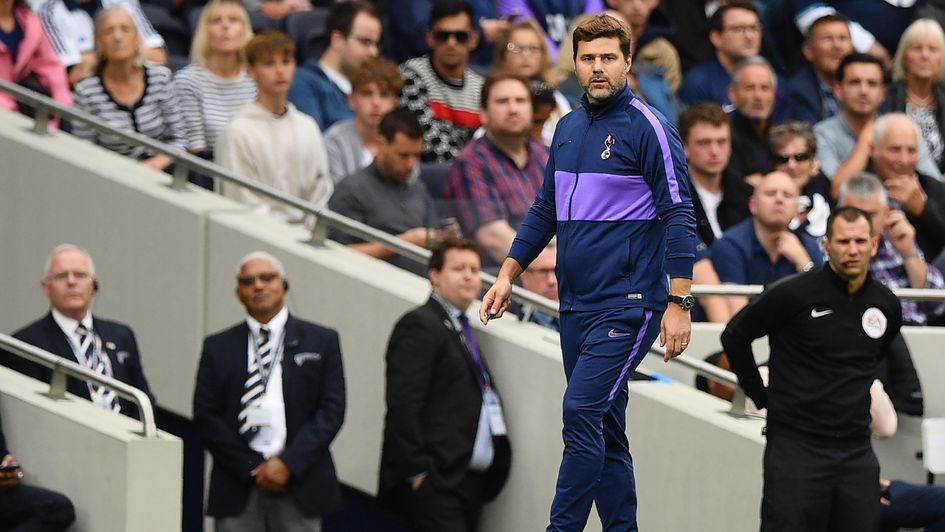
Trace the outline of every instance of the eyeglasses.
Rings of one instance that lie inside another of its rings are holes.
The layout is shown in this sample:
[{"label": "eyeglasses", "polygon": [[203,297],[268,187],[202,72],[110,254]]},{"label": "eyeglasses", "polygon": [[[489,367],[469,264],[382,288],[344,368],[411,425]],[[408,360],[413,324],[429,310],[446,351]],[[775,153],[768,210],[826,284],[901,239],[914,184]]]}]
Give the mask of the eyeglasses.
[{"label": "eyeglasses", "polygon": [[77,283],[85,281],[91,278],[91,274],[88,272],[73,272],[67,271],[48,275],[48,279],[54,282],[63,283],[68,282],[70,275]]},{"label": "eyeglasses", "polygon": [[760,22],[753,24],[746,25],[730,26],[724,29],[724,31],[730,31],[739,34],[755,33],[759,33],[763,30],[763,26]]},{"label": "eyeglasses", "polygon": [[532,268],[526,269],[524,273],[532,276],[538,278],[542,278],[555,275],[555,268],[553,267],[551,268]]},{"label": "eyeglasses", "polygon": [[438,43],[442,44],[447,42],[452,36],[460,44],[464,44],[468,42],[471,37],[471,32],[467,31],[458,31],[434,30],[432,33],[433,39]]},{"label": "eyeglasses", "polygon": [[787,155],[774,154],[773,157],[774,163],[777,165],[788,164],[792,159],[798,163],[805,162],[809,160],[813,157],[813,153],[809,151],[795,154],[785,154]]},{"label": "eyeglasses", "polygon": [[515,54],[540,55],[542,51],[541,47],[536,45],[526,46],[521,46],[511,42],[509,42],[506,47],[509,52]]},{"label": "eyeglasses", "polygon": [[281,277],[278,273],[262,273],[258,275],[251,275],[241,276],[237,278],[239,284],[243,286],[250,286],[255,284],[257,278],[264,283],[268,283]]},{"label": "eyeglasses", "polygon": [[368,37],[364,37],[352,36],[351,38],[353,39],[363,46],[369,48],[379,48],[379,41],[373,39]]}]

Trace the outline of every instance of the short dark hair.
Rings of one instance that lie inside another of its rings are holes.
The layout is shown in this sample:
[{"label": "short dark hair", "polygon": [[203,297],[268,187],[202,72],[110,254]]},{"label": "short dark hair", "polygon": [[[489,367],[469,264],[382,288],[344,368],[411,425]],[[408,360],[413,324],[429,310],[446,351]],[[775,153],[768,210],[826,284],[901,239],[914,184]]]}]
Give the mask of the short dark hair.
[{"label": "short dark hair", "polygon": [[821,25],[831,23],[836,23],[849,24],[848,19],[836,13],[835,13],[822,16],[816,19],[809,27],[805,36],[805,41],[809,40],[815,29]]},{"label": "short dark hair", "polygon": [[271,30],[262,32],[254,36],[245,46],[245,53],[247,65],[253,66],[260,60],[271,55],[278,54],[282,54],[290,56],[294,61],[294,55],[295,49],[293,41],[286,34],[276,31]]},{"label": "short dark hair", "polygon": [[469,17],[471,24],[473,21],[473,10],[470,4],[463,0],[435,0],[431,9],[430,26],[431,28],[441,19],[465,13]]},{"label": "short dark hair", "polygon": [[414,112],[406,108],[401,107],[393,110],[386,114],[382,119],[379,125],[379,133],[389,142],[393,141],[397,133],[401,133],[411,139],[422,139],[425,134]]},{"label": "short dark hair", "polygon": [[374,18],[379,19],[379,15],[373,5],[361,0],[345,0],[333,4],[325,20],[325,32],[328,37],[336,31],[347,37],[350,35],[354,20],[359,13],[364,13]]},{"label": "short dark hair", "polygon": [[730,118],[719,103],[712,102],[701,102],[684,111],[679,118],[679,133],[683,144],[687,143],[690,130],[696,125],[700,123],[707,123],[713,126],[730,126]]},{"label": "short dark hair", "polygon": [[573,59],[577,58],[579,42],[587,42],[602,38],[618,38],[620,49],[626,59],[631,57],[631,31],[629,25],[624,21],[605,13],[600,14],[587,18],[576,27],[572,35]]},{"label": "short dark hair", "polygon": [[[695,386],[697,389],[706,393],[710,393],[709,386],[709,379],[698,373],[695,378]],[[719,368],[719,360],[726,355],[724,351],[717,351],[705,357],[703,361]]]},{"label": "short dark hair", "polygon": [[530,105],[532,102],[532,93],[531,86],[527,78],[514,72],[505,70],[503,71],[493,71],[487,74],[480,91],[480,107],[486,110],[491,91],[495,85],[503,81],[510,80],[518,81],[524,86],[528,95]]},{"label": "short dark hair", "polygon": [[441,271],[445,263],[445,257],[448,251],[453,249],[474,251],[477,255],[480,251],[478,246],[474,241],[467,239],[448,238],[436,245],[431,250],[431,255],[428,262],[428,270],[432,270]]},{"label": "short dark hair", "polygon": [[869,226],[870,236],[873,237],[873,226],[870,214],[858,208],[850,206],[838,206],[833,210],[828,218],[826,230],[826,237],[828,241],[832,236],[834,224],[837,218],[841,218],[848,222],[853,222],[863,217]]},{"label": "short dark hair", "polygon": [[862,63],[873,64],[877,66],[882,74],[883,83],[885,84],[885,69],[881,60],[873,55],[857,52],[853,52],[843,58],[837,68],[835,79],[839,82],[842,82],[844,78],[846,68],[850,65],[856,63]]},{"label": "short dark hair", "polygon": [[760,19],[759,11],[756,6],[752,2],[741,0],[732,0],[718,8],[709,19],[709,31],[719,33],[724,31],[724,19],[728,11],[735,9],[741,9],[749,11],[755,14]]},{"label": "short dark hair", "polygon": [[353,94],[362,88],[374,82],[382,91],[387,91],[398,97],[404,84],[404,80],[397,66],[387,59],[382,57],[375,57],[366,60],[356,67],[349,77]]}]

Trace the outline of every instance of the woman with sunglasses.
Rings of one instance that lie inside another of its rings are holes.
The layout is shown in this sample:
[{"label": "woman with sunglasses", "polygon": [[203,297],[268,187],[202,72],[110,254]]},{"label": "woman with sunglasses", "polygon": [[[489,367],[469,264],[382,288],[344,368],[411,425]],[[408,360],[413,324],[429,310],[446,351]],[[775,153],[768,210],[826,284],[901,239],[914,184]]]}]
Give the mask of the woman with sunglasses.
[{"label": "woman with sunglasses", "polygon": [[940,171],[945,170],[945,80],[945,33],[936,21],[929,19],[921,19],[912,23],[903,34],[893,61],[893,81],[887,89],[887,105],[892,112],[904,112],[919,126],[926,145]]},{"label": "woman with sunglasses", "polygon": [[798,212],[790,225],[790,229],[795,230],[802,228],[813,237],[822,237],[825,233],[827,220],[834,205],[830,195],[830,182],[820,170],[816,157],[816,138],[808,124],[803,122],[789,122],[771,128],[769,132],[769,144],[772,162],[775,170],[784,172],[791,176],[800,191],[798,202]]},{"label": "woman with sunglasses", "polygon": [[[512,25],[506,37],[498,41],[495,64],[497,69],[515,72],[531,80],[550,84],[551,59],[547,43],[539,26],[533,20],[525,20]],[[546,145],[550,145],[558,120],[573,109],[566,98],[559,90],[553,89],[555,106],[542,127],[541,141]]]}]

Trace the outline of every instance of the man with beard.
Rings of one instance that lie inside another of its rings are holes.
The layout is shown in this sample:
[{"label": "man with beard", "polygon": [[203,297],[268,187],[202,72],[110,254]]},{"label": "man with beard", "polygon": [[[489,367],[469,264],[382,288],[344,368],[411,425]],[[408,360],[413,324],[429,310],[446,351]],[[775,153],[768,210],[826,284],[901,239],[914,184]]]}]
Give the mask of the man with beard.
[{"label": "man with beard", "polygon": [[585,20],[573,33],[576,76],[586,92],[580,107],[559,121],[543,184],[519,231],[492,288],[483,299],[479,318],[485,323],[508,310],[511,285],[557,232],[561,339],[564,368],[568,383],[563,402],[564,448],[548,531],[582,530],[595,503],[604,530],[637,530],[635,480],[626,432],[627,381],[659,333],[667,360],[681,353],[688,345],[691,329],[689,311],[695,303],[690,293],[695,244],[695,227],[689,181],[681,142],[676,131],[661,115],[634,95],[626,85],[631,62],[629,26],[605,13]]},{"label": "man with beard", "polygon": [[[828,222],[824,249],[830,258],[828,266],[789,278],[768,288],[730,322],[720,338],[740,384],[759,408],[767,408],[767,440],[764,458],[764,482],[761,530],[767,532],[829,530],[837,532],[878,530],[880,486],[879,466],[870,443],[870,389],[886,349],[899,333],[902,318],[899,301],[892,292],[870,276],[868,266],[878,246],[868,213],[851,207],[837,208]],[[752,341],[767,334],[771,348],[768,387],[764,386],[752,353]]]},{"label": "man with beard", "polygon": [[454,161],[444,192],[445,199],[452,202],[464,234],[473,237],[484,253],[487,264],[499,265],[505,257],[517,230],[541,184],[548,157],[548,149],[539,142],[529,139],[532,122],[532,95],[528,81],[516,74],[499,72],[487,76],[481,94],[481,114],[485,135],[469,144]]}]

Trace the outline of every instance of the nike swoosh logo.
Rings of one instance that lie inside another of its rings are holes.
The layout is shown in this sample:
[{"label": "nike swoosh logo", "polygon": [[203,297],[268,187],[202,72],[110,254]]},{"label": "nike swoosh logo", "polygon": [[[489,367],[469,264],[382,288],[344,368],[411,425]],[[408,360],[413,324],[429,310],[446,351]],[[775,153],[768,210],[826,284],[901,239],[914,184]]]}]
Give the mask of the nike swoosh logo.
[{"label": "nike swoosh logo", "polygon": [[815,307],[811,311],[811,317],[816,319],[817,318],[825,316],[833,313],[833,309],[827,309],[822,311],[818,311]]},{"label": "nike swoosh logo", "polygon": [[611,329],[608,333],[608,336],[612,338],[616,338],[629,336],[632,334],[630,333],[620,332],[616,332],[615,329]]}]

